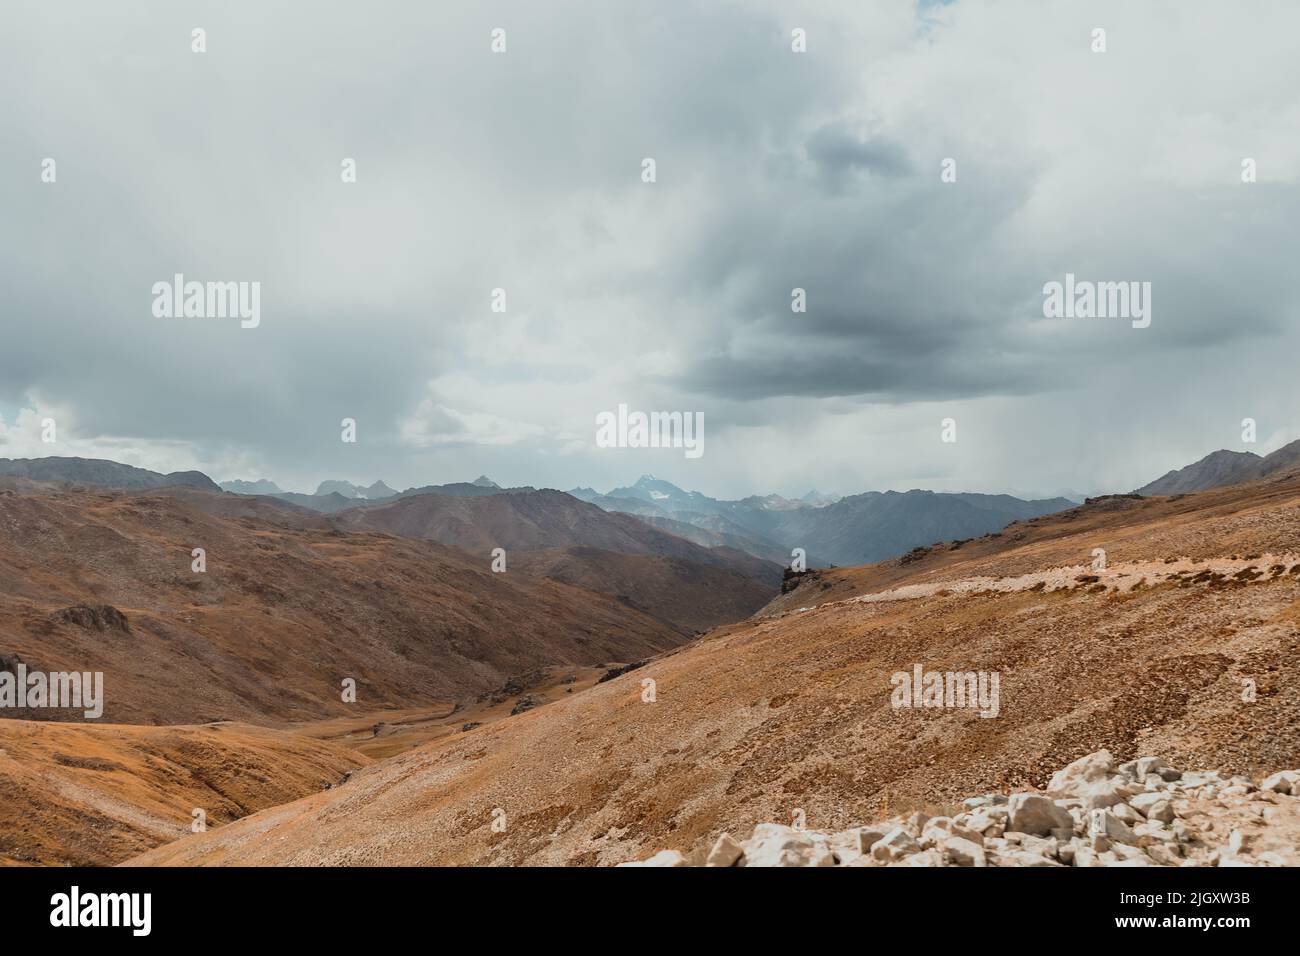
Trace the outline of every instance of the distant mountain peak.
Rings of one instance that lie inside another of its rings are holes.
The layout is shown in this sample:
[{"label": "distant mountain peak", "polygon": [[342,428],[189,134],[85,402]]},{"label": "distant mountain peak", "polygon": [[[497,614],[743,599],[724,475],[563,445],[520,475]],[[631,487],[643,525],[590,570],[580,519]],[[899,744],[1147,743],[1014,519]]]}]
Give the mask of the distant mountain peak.
[{"label": "distant mountain peak", "polygon": [[474,486],[497,489],[502,487],[485,475],[481,475],[471,482]]},{"label": "distant mountain peak", "polygon": [[258,495],[269,495],[282,494],[283,490],[274,482],[263,478],[250,481],[239,479],[220,482],[220,486],[223,490],[237,494]]},{"label": "distant mountain peak", "polygon": [[315,493],[316,496],[327,496],[331,494],[338,494],[345,498],[368,500],[376,500],[394,496],[398,493],[388,486],[380,479],[369,486],[361,486],[351,482],[342,480],[325,480],[320,483]]}]

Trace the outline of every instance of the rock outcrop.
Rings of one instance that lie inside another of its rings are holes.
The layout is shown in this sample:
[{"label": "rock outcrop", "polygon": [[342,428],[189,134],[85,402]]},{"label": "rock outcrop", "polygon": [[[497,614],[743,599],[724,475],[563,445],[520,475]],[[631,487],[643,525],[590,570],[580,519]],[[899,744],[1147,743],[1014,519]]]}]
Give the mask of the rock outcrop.
[{"label": "rock outcrop", "polygon": [[922,813],[833,833],[769,823],[759,824],[745,842],[724,832],[707,853],[699,851],[687,856],[667,850],[629,866],[995,866],[1088,867],[1111,866],[1300,866],[1300,770],[1281,770],[1257,784],[1243,776],[1226,777],[1216,771],[1181,772],[1160,757],[1144,757],[1118,765],[1105,749],[1076,760],[1053,776],[1045,793],[988,794],[964,800],[963,811],[947,817]]}]

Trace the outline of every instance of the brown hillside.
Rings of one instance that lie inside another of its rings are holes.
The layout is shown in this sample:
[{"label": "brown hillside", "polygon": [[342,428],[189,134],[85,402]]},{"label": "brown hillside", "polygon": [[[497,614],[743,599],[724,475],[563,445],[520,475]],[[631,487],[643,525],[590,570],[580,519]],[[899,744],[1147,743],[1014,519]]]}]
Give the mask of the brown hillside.
[{"label": "brown hillside", "polygon": [[[842,828],[922,806],[943,806],[968,794],[1042,784],[1061,765],[1104,747],[1120,761],[1155,752],[1181,764],[1252,775],[1300,765],[1300,736],[1278,732],[1300,722],[1300,481],[1292,478],[1171,500],[1110,499],[1007,529],[997,536],[876,566],[808,577],[766,618],[726,627],[687,647],[568,699],[397,756],[336,789],[149,852],[138,863],[378,864],[382,863],[609,864],[646,856],[662,848],[690,851],[709,844],[722,830],[745,834],[762,821],[788,822],[801,809],[810,828]],[[999,716],[985,720],[969,709],[892,709],[890,676],[919,664],[928,670],[997,671],[1001,680]],[[1091,570],[1093,548],[1107,549],[1107,570]],[[642,680],[657,684],[657,702],[642,702]],[[503,833],[490,827],[498,807],[508,823]]]},{"label": "brown hillside", "polygon": [[[135,492],[49,491],[0,490],[0,665],[8,670],[20,660],[33,670],[103,671],[107,722],[180,723],[236,718],[261,722],[311,719],[371,710],[469,699],[528,669],[552,665],[590,665],[638,660],[681,643],[681,632],[602,594],[516,572],[493,574],[487,563],[435,543],[364,531],[350,533],[322,526],[323,519],[288,505],[190,489]],[[357,681],[357,705],[341,702],[341,681],[349,676]],[[207,573],[191,571],[191,550],[206,548]],[[12,715],[45,719],[71,716],[47,710]]]},{"label": "brown hillside", "polygon": [[106,865],[190,832],[194,809],[204,810],[207,826],[220,826],[247,814],[338,784],[349,773],[369,763],[367,758],[343,747],[280,731],[240,724],[165,727],[65,724],[0,719],[0,865]]}]

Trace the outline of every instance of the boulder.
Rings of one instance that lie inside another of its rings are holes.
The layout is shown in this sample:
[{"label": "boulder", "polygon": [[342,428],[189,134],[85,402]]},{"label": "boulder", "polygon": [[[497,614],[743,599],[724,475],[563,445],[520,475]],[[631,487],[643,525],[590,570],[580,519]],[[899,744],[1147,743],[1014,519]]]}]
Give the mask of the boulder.
[{"label": "boulder", "polygon": [[1288,794],[1300,795],[1300,771],[1290,770],[1285,770],[1272,774],[1260,783],[1260,790]]},{"label": "boulder", "polygon": [[984,849],[981,844],[958,836],[951,836],[942,843],[944,860],[957,866],[970,867],[983,867],[987,865]]},{"label": "boulder", "polygon": [[618,864],[617,867],[681,867],[686,866],[685,858],[676,850],[663,850],[643,861],[631,861]]},{"label": "boulder", "polygon": [[833,853],[824,838],[815,839],[813,834],[779,824],[765,823],[756,827],[750,840],[743,845],[745,867],[780,867],[833,866],[835,862]]},{"label": "boulder", "polygon": [[1022,793],[1011,795],[1008,805],[1009,815],[1007,830],[1041,836],[1049,834],[1053,829],[1066,827],[1073,828],[1074,822],[1068,811],[1058,806],[1050,799],[1039,794]]},{"label": "boulder", "polygon": [[1107,779],[1114,771],[1114,759],[1108,750],[1101,750],[1078,759],[1056,773],[1051,779],[1047,788],[1047,794],[1052,797],[1061,797],[1076,796],[1082,786]]},{"label": "boulder", "polygon": [[717,867],[732,867],[744,856],[744,847],[729,834],[724,832],[715,843],[706,860],[706,866]]}]

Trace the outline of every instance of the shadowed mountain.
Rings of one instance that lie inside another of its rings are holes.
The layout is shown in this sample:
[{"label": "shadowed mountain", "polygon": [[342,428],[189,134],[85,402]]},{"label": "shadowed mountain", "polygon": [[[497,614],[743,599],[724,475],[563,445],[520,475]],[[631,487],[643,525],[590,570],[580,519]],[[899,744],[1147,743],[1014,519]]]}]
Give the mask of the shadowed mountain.
[{"label": "shadowed mountain", "polygon": [[1300,440],[1296,440],[1263,457],[1253,453],[1221,450],[1212,453],[1188,466],[1167,473],[1160,478],[1138,489],[1136,493],[1147,496],[1189,493],[1213,488],[1224,487],[1262,479],[1300,467]]},{"label": "shadowed mountain", "polygon": [[507,550],[507,566],[597,590],[673,624],[682,634],[744,618],[767,602],[781,581],[781,566],[730,546],[705,547],[659,529],[629,515],[606,512],[560,491],[544,490],[458,495],[428,494],[403,496],[394,501],[348,509],[333,518],[345,529],[366,528],[409,537],[435,540],[479,557],[486,568],[496,547]]},{"label": "shadowed mountain", "polygon": [[836,499],[813,492],[798,501],[775,495],[755,496],[735,501],[716,500],[697,492],[685,492],[671,483],[645,475],[636,484],[601,495],[587,488],[573,492],[605,509],[642,515],[658,525],[664,518],[723,535],[737,546],[761,557],[780,555],[782,563],[789,563],[792,548],[803,548],[812,567],[826,563],[855,564],[896,556],[936,541],[973,537],[999,530],[1011,522],[1072,507],[1074,503],[1064,498],[1027,501],[1010,496],[921,491],[873,492]]},{"label": "shadowed mountain", "polygon": [[163,474],[109,460],[72,457],[48,457],[35,459],[0,459],[0,476],[22,477],[36,481],[68,483],[126,490],[159,488],[181,485],[187,485],[218,492],[220,487],[200,471],[188,471]]}]

